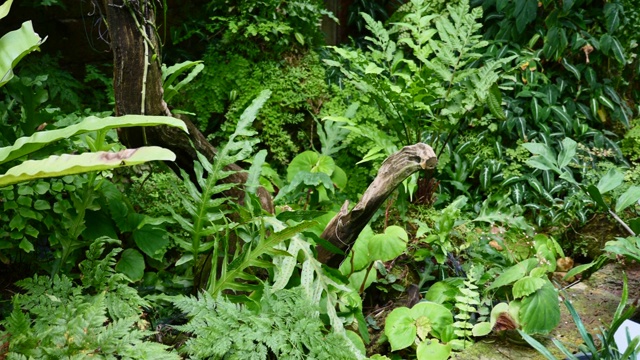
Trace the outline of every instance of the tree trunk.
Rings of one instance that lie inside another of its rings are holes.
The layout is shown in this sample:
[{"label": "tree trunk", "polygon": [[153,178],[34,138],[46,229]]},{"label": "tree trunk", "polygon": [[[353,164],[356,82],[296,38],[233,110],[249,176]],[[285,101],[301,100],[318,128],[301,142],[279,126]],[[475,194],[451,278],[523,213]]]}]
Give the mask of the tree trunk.
[{"label": "tree trunk", "polygon": [[[116,104],[116,116],[128,114],[159,115],[173,116],[163,98],[160,45],[155,26],[155,6],[153,1],[147,0],[134,1],[126,0],[100,0],[108,24],[109,34],[114,57],[114,89]],[[193,163],[197,159],[196,151],[206,156],[209,161],[213,161],[217,152],[195,125],[187,119],[182,119],[188,127],[189,135],[176,128],[164,126],[141,128],[124,128],[119,131],[120,140],[127,147],[135,148],[146,145],[156,145],[172,150],[176,155],[176,162],[167,164],[177,173],[182,168],[194,179]],[[271,196],[264,188],[258,188],[258,194],[263,208],[273,214],[274,209]],[[238,172],[223,181],[243,184],[247,178],[246,172]],[[225,194],[240,202],[244,201],[243,189],[237,188]],[[230,170],[243,170],[238,166],[232,166]]]},{"label": "tree trunk", "polygon": [[[381,166],[376,177],[367,189],[360,200],[353,209],[349,212],[349,201],[345,202],[340,210],[329,223],[323,232],[321,237],[343,251],[352,244],[380,206],[404,180],[417,171],[434,169],[437,163],[437,158],[432,148],[424,143],[419,143],[405,147],[398,152],[388,157]],[[322,247],[318,246],[318,260],[323,263],[329,263],[335,265],[330,261],[335,254]]]}]

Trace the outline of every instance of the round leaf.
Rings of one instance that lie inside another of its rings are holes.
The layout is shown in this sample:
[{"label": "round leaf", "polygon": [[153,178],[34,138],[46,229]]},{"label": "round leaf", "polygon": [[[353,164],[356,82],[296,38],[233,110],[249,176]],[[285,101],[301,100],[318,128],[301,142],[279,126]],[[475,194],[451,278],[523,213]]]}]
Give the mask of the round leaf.
[{"label": "round leaf", "polygon": [[333,174],[331,175],[331,179],[334,184],[335,184],[337,188],[342,189],[346,187],[348,179],[347,176],[346,172],[341,168],[337,166],[335,166]]},{"label": "round leaf", "polygon": [[526,276],[519,280],[514,283],[512,291],[514,298],[518,298],[530,295],[547,283],[544,279],[537,277]]},{"label": "round leaf", "polygon": [[135,282],[143,278],[145,265],[143,256],[135,249],[126,249],[122,254],[120,259],[117,264],[115,268],[117,271],[122,273]]},{"label": "round leaf", "polygon": [[474,325],[472,329],[472,335],[475,337],[479,337],[488,335],[491,331],[492,330],[492,326],[490,322],[482,322]]},{"label": "round leaf", "polygon": [[369,260],[372,262],[376,260],[387,261],[394,259],[403,253],[406,249],[408,238],[408,236],[405,230],[398,226],[390,226],[385,230],[384,234],[379,234],[372,237],[368,242]]},{"label": "round leaf", "polygon": [[415,305],[411,310],[411,316],[416,320],[422,317],[429,318],[432,329],[432,335],[439,337],[444,328],[452,324],[453,324],[453,316],[450,310],[442,305],[430,302],[422,302]]},{"label": "round leaf", "polygon": [[385,334],[387,337],[391,346],[392,351],[403,349],[412,345],[415,340],[417,330],[415,324],[415,320],[411,314],[411,310],[405,307],[401,307],[393,310],[387,317],[385,321]]},{"label": "round leaf", "polygon": [[524,331],[529,334],[537,333],[546,334],[557,326],[560,321],[560,311],[558,295],[556,290],[551,283],[547,282],[543,287],[536,291],[533,295],[526,297],[522,300],[519,315],[520,322]]},{"label": "round leaf", "polygon": [[451,352],[451,345],[448,344],[446,345],[440,343],[436,340],[428,340],[424,341],[418,345],[416,353],[418,360],[448,360]]},{"label": "round leaf", "polygon": [[313,151],[305,151],[294,158],[289,165],[287,169],[287,178],[290,182],[299,172],[324,173],[330,176],[333,174],[335,168],[335,164],[332,158]]}]

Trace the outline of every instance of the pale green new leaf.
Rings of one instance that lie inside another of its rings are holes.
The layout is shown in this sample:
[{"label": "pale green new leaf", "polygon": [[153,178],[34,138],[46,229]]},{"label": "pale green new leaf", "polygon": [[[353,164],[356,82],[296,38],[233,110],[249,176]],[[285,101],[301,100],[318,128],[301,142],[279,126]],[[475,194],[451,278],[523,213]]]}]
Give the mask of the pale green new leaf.
[{"label": "pale green new leaf", "polygon": [[599,190],[600,194],[604,194],[616,188],[621,185],[624,180],[624,174],[617,168],[611,168],[600,180],[597,185],[597,189]]},{"label": "pale green new leaf", "polygon": [[640,186],[632,186],[619,197],[616,203],[615,212],[619,213],[628,207],[636,203],[640,200]]},{"label": "pale green new leaf", "polygon": [[11,146],[0,148],[0,164],[13,160],[36,151],[51,143],[62,139],[66,139],[81,134],[101,130],[106,130],[123,127],[148,126],[166,125],[180,128],[187,133],[188,131],[183,121],[175,118],[162,116],[126,115],[119,117],[112,117],[100,118],[93,116],[87,117],[80,123],[60,129],[37,132],[30,136],[20,138]]},{"label": "pale green new leaf", "polygon": [[127,149],[116,153],[108,152],[103,152],[87,153],[76,155],[70,155],[66,154],[59,156],[53,155],[48,158],[40,160],[29,160],[11,168],[4,174],[0,175],[0,187],[35,179],[70,175],[94,171],[99,171],[112,169],[120,167],[136,165],[151,161],[175,161],[175,154],[169,150],[158,147],[144,147],[137,149]]},{"label": "pale green new leaf", "polygon": [[[38,34],[34,32],[31,20],[23,23],[20,29],[9,32],[0,38],[0,86],[6,84],[13,76],[13,69],[16,65],[24,56],[38,48],[42,41]],[[4,3],[0,11],[7,12],[10,10],[4,6],[12,2]]]},{"label": "pale green new leaf", "polygon": [[7,0],[4,4],[0,6],[0,19],[1,19],[7,16],[10,10],[12,3],[13,0]]}]

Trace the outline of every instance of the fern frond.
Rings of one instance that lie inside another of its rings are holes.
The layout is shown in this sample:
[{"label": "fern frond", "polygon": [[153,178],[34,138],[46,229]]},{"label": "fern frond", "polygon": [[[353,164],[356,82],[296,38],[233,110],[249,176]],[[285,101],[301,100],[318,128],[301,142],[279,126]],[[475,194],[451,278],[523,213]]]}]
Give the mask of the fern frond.
[{"label": "fern frond", "polygon": [[[323,295],[326,300],[326,307],[319,310],[328,316],[333,332],[346,339],[346,333],[342,321],[335,310],[339,303],[338,296],[342,294],[351,293],[353,290],[343,284],[338,283],[324,274],[321,263],[315,258],[310,244],[300,235],[294,235],[289,242],[289,246],[285,248],[283,244],[277,247],[281,250],[285,250],[288,254],[275,256],[273,260],[276,272],[272,288],[276,290],[284,288],[292,275],[298,261],[298,257],[302,255],[302,270],[300,276],[301,287],[312,303],[319,303]],[[287,225],[274,218],[269,218],[264,220],[276,231],[282,231]],[[364,358],[360,351],[349,341],[351,351],[356,359]]]},{"label": "fern frond", "polygon": [[219,182],[236,172],[224,169],[229,165],[245,160],[249,157],[257,140],[252,138],[257,133],[250,128],[256,117],[258,111],[270,97],[270,91],[264,90],[241,115],[235,131],[230,137],[228,142],[220,149],[213,162],[209,162],[202,154],[197,154],[199,162],[194,163],[194,169],[198,185],[193,183],[187,174],[183,172],[182,176],[190,198],[183,197],[182,201],[186,212],[191,216],[191,220],[178,214],[168,205],[167,209],[172,213],[174,219],[190,236],[188,240],[174,238],[179,246],[190,253],[195,268],[198,255],[218,246],[216,240],[205,245],[203,238],[217,234],[221,231],[225,231],[226,227],[220,223],[225,221],[228,211],[222,207],[228,200],[221,194],[237,186],[237,184]]},{"label": "fern frond", "polygon": [[219,296],[216,301],[209,293],[203,293],[197,298],[178,297],[173,301],[176,306],[187,313],[189,323],[175,328],[181,331],[189,332],[192,336],[185,345],[184,352],[196,358],[213,358],[266,359],[269,353],[275,354],[276,358],[287,359],[356,359],[349,349],[350,340],[332,333],[328,333],[318,315],[317,304],[307,298],[304,291],[299,287],[291,289],[275,290],[265,286],[258,308],[253,310],[241,305],[235,304]]},{"label": "fern frond", "polygon": [[[265,255],[279,255],[282,253],[277,250],[280,243],[293,237],[299,233],[317,224],[316,222],[311,221],[307,221],[297,225],[284,228],[276,232],[265,239],[261,239],[255,246],[247,247],[245,251],[237,258],[232,261],[227,267],[226,273],[218,278],[213,272],[210,279],[210,285],[208,292],[216,296],[226,289],[238,291],[255,291],[263,287],[258,278],[251,274],[245,272],[249,267],[266,268],[271,268],[274,264],[260,259]],[[264,220],[268,222],[269,217]]]}]

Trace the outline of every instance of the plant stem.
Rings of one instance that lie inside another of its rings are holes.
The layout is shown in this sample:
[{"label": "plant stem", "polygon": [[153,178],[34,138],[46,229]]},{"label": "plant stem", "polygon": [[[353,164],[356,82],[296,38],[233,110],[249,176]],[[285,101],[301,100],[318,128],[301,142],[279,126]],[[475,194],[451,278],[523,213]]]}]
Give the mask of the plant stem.
[{"label": "plant stem", "polygon": [[635,232],[619,217],[616,213],[609,209],[608,211],[611,216],[631,235],[629,236],[636,236]]}]

